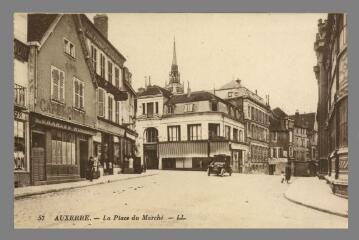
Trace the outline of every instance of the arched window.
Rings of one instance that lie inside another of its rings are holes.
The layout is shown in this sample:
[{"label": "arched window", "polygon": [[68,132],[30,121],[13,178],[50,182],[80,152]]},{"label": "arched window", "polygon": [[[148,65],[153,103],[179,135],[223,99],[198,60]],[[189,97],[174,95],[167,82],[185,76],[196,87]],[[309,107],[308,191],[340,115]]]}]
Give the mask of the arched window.
[{"label": "arched window", "polygon": [[155,128],[149,128],[147,129],[146,129],[144,134],[145,134],[144,138],[146,143],[150,143],[157,142],[158,140],[158,130]]}]

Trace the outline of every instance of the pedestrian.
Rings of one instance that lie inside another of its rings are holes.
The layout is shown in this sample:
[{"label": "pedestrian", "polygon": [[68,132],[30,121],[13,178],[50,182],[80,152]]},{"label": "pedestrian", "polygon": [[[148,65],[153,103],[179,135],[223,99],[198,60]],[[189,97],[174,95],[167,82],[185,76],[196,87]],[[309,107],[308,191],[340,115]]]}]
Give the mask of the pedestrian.
[{"label": "pedestrian", "polygon": [[286,165],[285,174],[285,179],[287,183],[289,183],[291,176],[291,169],[289,165],[287,167]]},{"label": "pedestrian", "polygon": [[284,171],[281,171],[281,182],[282,184],[285,180],[285,176]]},{"label": "pedestrian", "polygon": [[88,178],[91,182],[93,181],[94,167],[94,158],[92,156],[89,158],[88,165]]}]

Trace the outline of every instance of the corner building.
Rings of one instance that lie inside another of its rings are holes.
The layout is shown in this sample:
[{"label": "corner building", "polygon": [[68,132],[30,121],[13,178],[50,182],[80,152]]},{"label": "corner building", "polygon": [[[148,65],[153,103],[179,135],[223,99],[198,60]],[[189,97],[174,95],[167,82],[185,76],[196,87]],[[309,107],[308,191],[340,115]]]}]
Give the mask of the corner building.
[{"label": "corner building", "polygon": [[270,114],[269,97],[265,100],[256,93],[258,92],[253,92],[241,84],[241,80],[237,79],[226,84],[219,89],[215,89],[215,95],[226,100],[240,109],[243,114],[245,127],[246,142],[249,148],[247,160],[244,165],[245,172],[250,173],[263,173],[267,174],[269,170],[268,160],[269,146],[269,116]]}]

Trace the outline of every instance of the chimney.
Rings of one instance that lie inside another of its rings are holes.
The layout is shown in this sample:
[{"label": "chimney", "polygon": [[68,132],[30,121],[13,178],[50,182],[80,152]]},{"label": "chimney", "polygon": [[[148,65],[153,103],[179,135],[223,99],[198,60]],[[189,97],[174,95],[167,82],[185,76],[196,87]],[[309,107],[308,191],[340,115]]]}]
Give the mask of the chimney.
[{"label": "chimney", "polygon": [[240,87],[241,81],[238,77],[236,80],[236,83],[237,87]]},{"label": "chimney", "polygon": [[295,113],[296,118],[298,115],[299,117],[299,110],[297,109]]},{"label": "chimney", "polygon": [[145,78],[145,88],[147,88],[147,76],[143,77]]},{"label": "chimney", "polygon": [[94,24],[96,28],[100,31],[105,38],[108,38],[108,16],[105,14],[96,14],[94,18]]},{"label": "chimney", "polygon": [[189,86],[189,80],[188,82],[187,95],[187,97],[190,97],[191,94],[191,90]]},{"label": "chimney", "polygon": [[257,96],[257,90],[256,88],[255,93]]},{"label": "chimney", "polygon": [[151,76],[149,76],[149,84],[147,85],[151,86]]}]

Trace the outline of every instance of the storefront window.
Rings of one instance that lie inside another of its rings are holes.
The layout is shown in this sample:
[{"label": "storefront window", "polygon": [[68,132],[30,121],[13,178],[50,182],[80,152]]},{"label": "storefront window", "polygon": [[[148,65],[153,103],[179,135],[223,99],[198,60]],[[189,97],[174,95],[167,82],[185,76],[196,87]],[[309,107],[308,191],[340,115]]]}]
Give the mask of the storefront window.
[{"label": "storefront window", "polygon": [[52,149],[51,154],[51,160],[50,164],[55,165],[76,165],[76,159],[75,154],[76,156],[75,145],[75,138],[73,134],[68,132],[57,130],[52,130],[51,133],[51,145]]},{"label": "storefront window", "polygon": [[24,122],[20,121],[14,120],[14,168],[15,170],[24,171],[27,169],[26,163],[25,146],[25,126]]}]

